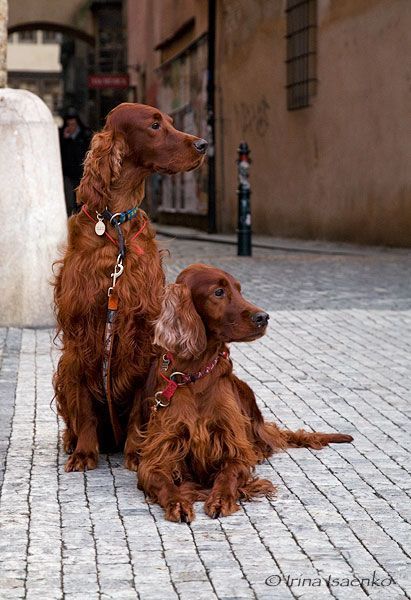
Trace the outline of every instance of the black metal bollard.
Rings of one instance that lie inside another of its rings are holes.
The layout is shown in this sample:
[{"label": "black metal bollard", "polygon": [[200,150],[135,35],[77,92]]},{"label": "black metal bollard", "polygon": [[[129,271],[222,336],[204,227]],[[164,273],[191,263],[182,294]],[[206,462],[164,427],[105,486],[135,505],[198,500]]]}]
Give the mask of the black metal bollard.
[{"label": "black metal bollard", "polygon": [[249,157],[250,152],[247,142],[241,141],[238,150],[239,156],[237,160],[238,172],[238,188],[237,192],[238,198],[238,227],[237,231],[238,235],[238,256],[252,256],[252,245],[251,240],[252,236],[251,225],[251,220],[250,197],[251,193],[249,179],[249,169],[251,161]]}]

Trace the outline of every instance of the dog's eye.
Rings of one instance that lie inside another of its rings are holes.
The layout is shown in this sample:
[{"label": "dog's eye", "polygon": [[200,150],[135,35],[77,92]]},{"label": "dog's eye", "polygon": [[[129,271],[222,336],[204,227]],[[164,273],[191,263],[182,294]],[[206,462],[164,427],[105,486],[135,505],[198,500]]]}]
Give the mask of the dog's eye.
[{"label": "dog's eye", "polygon": [[218,297],[221,297],[225,295],[225,293],[224,289],[220,288],[219,288],[215,290],[214,295]]},{"label": "dog's eye", "polygon": [[160,123],[158,122],[154,122],[151,126],[151,128],[156,130],[160,128]]}]

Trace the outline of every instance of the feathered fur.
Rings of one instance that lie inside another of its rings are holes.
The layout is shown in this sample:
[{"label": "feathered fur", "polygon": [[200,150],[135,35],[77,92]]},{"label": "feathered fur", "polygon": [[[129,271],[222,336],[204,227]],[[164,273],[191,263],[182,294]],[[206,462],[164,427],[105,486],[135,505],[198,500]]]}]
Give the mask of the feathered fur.
[{"label": "feathered fur", "polygon": [[[102,379],[102,364],[104,349],[104,334],[107,311],[107,293],[119,248],[104,236],[96,236],[93,223],[82,211],[69,219],[67,245],[63,258],[55,264],[54,296],[58,335],[61,341],[62,353],[54,378],[54,387],[58,411],[67,425],[63,438],[66,452],[72,453],[66,464],[66,471],[91,469],[97,465],[99,448],[110,449],[115,445]],[[94,135],[85,163],[84,174],[78,190],[78,202],[86,204],[89,214],[94,217],[106,207],[113,213],[127,210],[141,203],[144,193],[144,179],[153,171],[172,172],[188,170],[200,165],[204,157],[194,145],[198,138],[178,131],[172,126],[170,118],[153,107],[125,103],[110,112],[103,131]],[[114,339],[110,373],[111,389],[117,417],[125,439],[131,407],[138,399],[152,360],[153,323],[159,315],[164,287],[164,276],[161,264],[161,254],[155,240],[155,234],[144,212],[140,211],[137,217],[122,225],[127,251],[123,273],[116,285],[119,303],[114,329]],[[110,236],[116,237],[115,229],[106,222]],[[154,129],[150,126],[154,122],[160,125]],[[139,237],[131,241],[140,229]]]},{"label": "feathered fur", "polygon": [[207,344],[206,332],[202,321],[195,309],[191,297],[191,293],[188,287],[184,284],[169,284],[166,288],[163,300],[161,313],[155,324],[155,334],[154,343],[165,350],[176,354],[183,358],[195,358],[203,353]]},{"label": "feathered fur", "polygon": [[[144,392],[144,400],[135,407],[130,423],[130,432],[127,444],[129,455],[134,452],[139,461],[138,470],[138,483],[150,498],[164,508],[166,518],[173,521],[192,521],[194,517],[193,501],[205,499],[205,511],[211,518],[228,515],[239,509],[238,500],[273,494],[276,489],[271,482],[254,476],[254,466],[275,452],[293,446],[320,448],[332,442],[348,442],[352,440],[350,435],[281,430],[274,424],[264,421],[251,388],[233,374],[231,361],[225,357],[228,342],[256,339],[265,333],[268,315],[241,297],[239,283],[227,273],[205,265],[197,264],[189,267],[180,274],[175,285],[169,286],[156,327],[156,341],[163,344],[163,348],[175,353],[172,364],[167,371],[168,377],[173,372],[196,373],[220,353],[220,358],[214,369],[204,377],[177,389],[168,406],[154,411],[155,394],[166,387],[161,355],[153,362]],[[201,352],[195,342],[198,338],[198,320],[202,321],[202,329],[206,334],[206,343]],[[192,340],[195,346],[188,351],[188,340]],[[187,313],[189,318],[181,317]]]}]

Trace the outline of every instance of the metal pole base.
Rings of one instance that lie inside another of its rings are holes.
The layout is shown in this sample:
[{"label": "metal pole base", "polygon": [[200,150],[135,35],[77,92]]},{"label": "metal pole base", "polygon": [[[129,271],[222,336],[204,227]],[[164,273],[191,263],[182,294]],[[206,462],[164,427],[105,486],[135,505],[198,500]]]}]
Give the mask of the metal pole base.
[{"label": "metal pole base", "polygon": [[251,230],[239,230],[238,228],[237,232],[238,236],[238,240],[237,255],[240,256],[252,256]]}]

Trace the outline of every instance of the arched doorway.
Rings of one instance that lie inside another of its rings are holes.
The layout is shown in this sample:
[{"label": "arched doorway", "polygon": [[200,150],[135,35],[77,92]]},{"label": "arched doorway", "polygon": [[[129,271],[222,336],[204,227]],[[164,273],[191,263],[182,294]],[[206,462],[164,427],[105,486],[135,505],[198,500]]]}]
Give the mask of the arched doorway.
[{"label": "arched doorway", "polygon": [[[60,126],[62,115],[70,108],[75,108],[85,123],[89,123],[91,115],[95,115],[95,102],[87,87],[87,78],[94,61],[95,39],[86,32],[64,24],[47,21],[30,21],[9,27],[8,62],[8,81],[10,87],[28,89],[43,99],[50,109],[56,121]],[[97,126],[99,122],[93,122],[91,126]]]},{"label": "arched doorway", "polygon": [[[30,31],[43,32],[34,36],[36,42],[47,40],[55,33],[60,36],[60,59],[63,90],[60,110],[64,112],[69,106],[75,108],[92,129],[98,129],[102,124],[107,113],[115,106],[129,98],[129,81],[126,63],[126,50],[124,34],[123,0],[100,1],[78,0],[51,3],[47,0],[26,1],[22,9],[23,3],[17,0],[9,0],[10,12],[9,27],[12,43],[16,40],[29,43]],[[16,80],[13,71],[10,77],[11,86]],[[31,65],[31,73],[40,69],[35,65]],[[30,79],[30,73],[24,76]],[[95,40],[91,32],[96,34]]]}]

